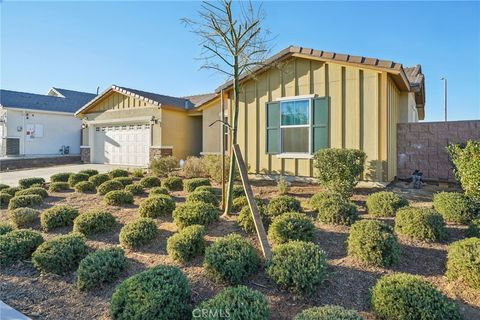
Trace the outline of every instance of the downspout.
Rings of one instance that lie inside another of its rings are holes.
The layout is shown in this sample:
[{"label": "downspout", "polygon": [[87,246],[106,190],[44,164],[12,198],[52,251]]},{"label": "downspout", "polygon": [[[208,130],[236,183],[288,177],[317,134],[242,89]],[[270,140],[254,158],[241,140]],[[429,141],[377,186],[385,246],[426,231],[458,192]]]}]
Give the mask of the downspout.
[{"label": "downspout", "polygon": [[26,112],[24,111],[22,111],[22,155],[25,155],[25,145],[26,141],[25,136],[25,122]]}]

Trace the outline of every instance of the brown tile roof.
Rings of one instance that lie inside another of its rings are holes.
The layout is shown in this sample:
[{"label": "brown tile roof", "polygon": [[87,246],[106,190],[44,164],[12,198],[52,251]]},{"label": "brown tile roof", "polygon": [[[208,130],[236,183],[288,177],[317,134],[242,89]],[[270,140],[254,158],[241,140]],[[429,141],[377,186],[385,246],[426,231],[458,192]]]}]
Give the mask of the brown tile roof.
[{"label": "brown tile roof", "polygon": [[416,65],[412,67],[408,67],[404,68],[405,73],[411,85],[411,86],[415,86],[420,85],[422,84],[424,80],[424,76],[422,72],[421,67],[418,63],[417,65]]}]

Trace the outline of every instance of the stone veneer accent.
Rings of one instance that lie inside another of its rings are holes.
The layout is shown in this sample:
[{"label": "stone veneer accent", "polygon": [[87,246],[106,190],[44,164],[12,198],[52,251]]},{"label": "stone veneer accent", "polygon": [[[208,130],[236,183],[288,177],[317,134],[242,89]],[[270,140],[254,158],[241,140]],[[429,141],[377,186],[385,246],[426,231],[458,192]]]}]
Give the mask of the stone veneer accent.
[{"label": "stone veneer accent", "polygon": [[149,154],[149,159],[150,161],[156,158],[170,156],[172,156],[173,152],[173,148],[159,147],[150,147]]},{"label": "stone veneer accent", "polygon": [[60,155],[58,156],[54,156],[38,157],[34,158],[26,157],[10,158],[0,159],[0,171],[16,170],[21,169],[29,168],[48,167],[59,165],[80,163],[80,155]]},{"label": "stone veneer accent", "polygon": [[89,163],[91,162],[90,158],[91,152],[90,147],[86,147],[82,146],[81,148],[81,152],[80,157],[81,155],[81,161],[84,163]]}]

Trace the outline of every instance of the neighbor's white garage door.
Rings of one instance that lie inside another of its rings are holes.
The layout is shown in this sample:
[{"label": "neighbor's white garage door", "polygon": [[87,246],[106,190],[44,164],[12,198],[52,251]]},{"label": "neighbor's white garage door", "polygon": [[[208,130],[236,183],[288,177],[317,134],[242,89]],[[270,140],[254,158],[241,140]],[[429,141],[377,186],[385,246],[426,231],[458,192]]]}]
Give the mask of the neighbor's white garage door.
[{"label": "neighbor's white garage door", "polygon": [[139,124],[137,125],[95,126],[94,157],[94,162],[98,163],[119,164],[123,165],[144,166],[148,164],[150,140],[150,124]]}]

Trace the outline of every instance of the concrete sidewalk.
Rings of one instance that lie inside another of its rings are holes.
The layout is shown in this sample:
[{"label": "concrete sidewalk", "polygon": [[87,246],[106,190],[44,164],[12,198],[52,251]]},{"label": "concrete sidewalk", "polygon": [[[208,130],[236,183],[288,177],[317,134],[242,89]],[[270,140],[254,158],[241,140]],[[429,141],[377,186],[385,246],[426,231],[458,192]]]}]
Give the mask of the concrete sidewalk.
[{"label": "concrete sidewalk", "polygon": [[30,318],[24,315],[6,304],[0,300],[0,319],[3,320],[29,320]]}]

